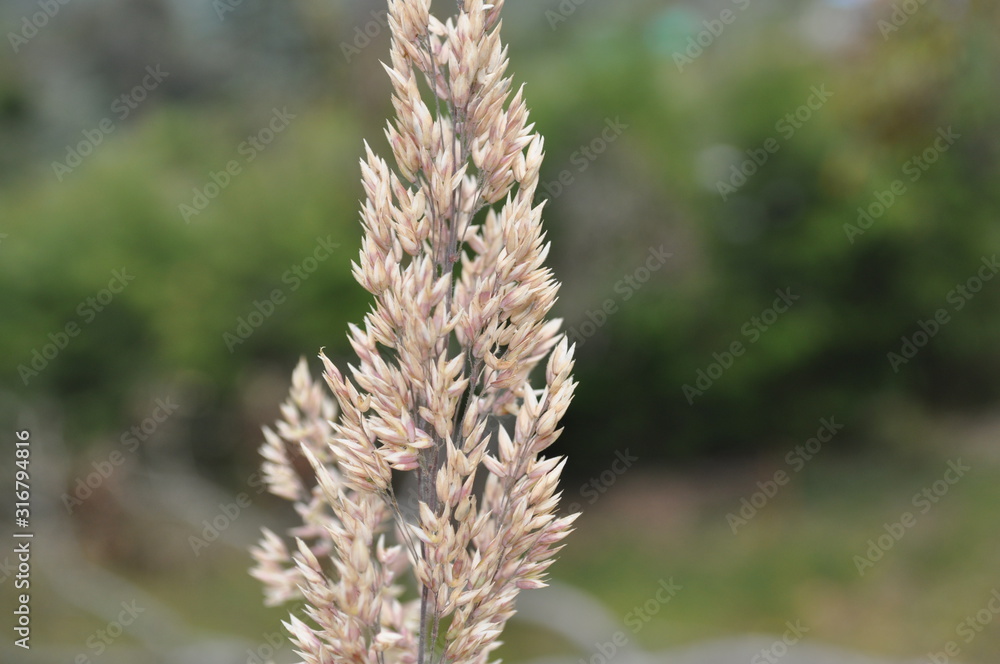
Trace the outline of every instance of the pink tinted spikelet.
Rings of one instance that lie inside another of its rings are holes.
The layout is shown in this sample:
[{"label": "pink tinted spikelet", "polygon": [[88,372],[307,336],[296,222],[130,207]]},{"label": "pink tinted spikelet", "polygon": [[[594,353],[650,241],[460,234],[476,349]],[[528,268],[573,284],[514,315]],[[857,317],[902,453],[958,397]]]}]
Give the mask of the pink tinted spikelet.
[{"label": "pink tinted spikelet", "polygon": [[[361,166],[366,197],[361,210],[364,238],[353,276],[375,299],[361,326],[350,326],[348,338],[358,360],[343,371],[321,353],[328,393],[311,378],[303,360],[295,370],[291,392],[275,430],[265,428],[263,472],[272,493],[292,501],[302,521],[287,541],[267,530],[253,553],[257,563],[251,573],[265,584],[267,604],[302,601],[304,608],[285,623],[305,664],[487,663],[522,589],[538,588],[577,515],[558,517],[558,480],[565,461],[542,455],[561,433],[558,424],[574,395],[573,349],[559,332],[560,320],[546,320],[560,287],[544,264],[548,250],[541,224],[542,205],[533,205],[544,141],[533,129],[520,89],[513,91],[499,30],[502,1],[461,0],[457,15],[443,22],[430,13],[431,0],[389,0],[390,64],[386,64],[396,116],[385,129],[396,170],[367,147]],[[528,378],[539,364],[545,384],[533,388]],[[402,500],[403,490],[412,489],[413,499]]]}]

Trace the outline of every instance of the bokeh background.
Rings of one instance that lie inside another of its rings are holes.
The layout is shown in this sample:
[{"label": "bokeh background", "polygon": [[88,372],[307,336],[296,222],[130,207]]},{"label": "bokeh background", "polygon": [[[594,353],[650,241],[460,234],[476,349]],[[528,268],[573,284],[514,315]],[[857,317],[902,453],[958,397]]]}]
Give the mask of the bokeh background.
[{"label": "bokeh background", "polygon": [[[553,572],[552,612],[535,601],[511,627],[501,654],[510,662],[560,656],[601,664],[602,645],[621,630],[631,650],[659,652],[751,632],[781,638],[788,620],[808,627],[806,640],[895,660],[924,661],[954,641],[961,652],[945,661],[993,662],[1000,646],[996,617],[1000,542],[1000,279],[995,279],[1000,232],[1000,11],[993,0],[541,0],[508,0],[504,28],[512,65],[547,148],[542,176],[553,268],[564,285],[556,310],[578,342],[578,392],[556,452],[569,455],[564,496],[585,512]],[[9,628],[0,649],[3,662],[255,662],[274,647],[278,663],[295,659],[279,625],[288,610],[264,609],[247,550],[263,525],[278,529],[294,521],[288,506],[262,492],[258,467],[259,427],[276,419],[295,361],[321,349],[347,362],[346,324],[362,319],[369,300],[349,274],[361,240],[357,211],[363,137],[384,154],[390,88],[379,63],[389,49],[382,2],[356,0],[5,0],[0,12],[0,324],[5,524],[13,525],[14,430],[32,434],[32,651],[15,650]],[[12,544],[0,549],[3,615],[13,625]],[[669,580],[681,587],[667,604],[654,598]],[[119,631],[124,603],[144,610]],[[542,623],[566,614],[564,629]]]}]

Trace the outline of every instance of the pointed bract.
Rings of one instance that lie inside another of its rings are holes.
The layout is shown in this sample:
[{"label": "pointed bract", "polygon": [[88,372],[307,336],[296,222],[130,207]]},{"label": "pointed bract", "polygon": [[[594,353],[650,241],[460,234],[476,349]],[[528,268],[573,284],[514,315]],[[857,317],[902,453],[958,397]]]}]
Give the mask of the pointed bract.
[{"label": "pointed bract", "polygon": [[[258,564],[251,572],[266,585],[268,604],[304,599],[305,609],[286,623],[297,651],[307,664],[340,662],[418,664],[487,662],[522,590],[543,587],[545,573],[577,515],[557,517],[558,480],[566,460],[538,456],[560,436],[559,423],[573,396],[573,349],[559,332],[561,321],[547,319],[560,286],[544,263],[549,250],[541,222],[542,205],[533,204],[545,144],[530,122],[523,91],[507,74],[507,51],[499,36],[502,1],[460,0],[458,14],[443,21],[430,14],[431,0],[388,0],[391,51],[384,67],[390,79],[395,117],[384,130],[396,170],[366,144],[360,164],[365,195],[360,214],[364,236],[352,275],[375,299],[361,326],[350,325],[348,339],[358,361],[342,370],[321,352],[324,378],[333,400],[312,379],[304,362],[295,369],[290,396],[275,427],[264,429],[263,475],[272,492],[293,502],[304,523],[291,531],[292,545],[268,530],[253,554]],[[416,578],[418,595],[403,600],[406,572]],[[533,388],[528,377],[544,361],[544,385]],[[403,501],[396,491],[413,486],[414,495]]]}]

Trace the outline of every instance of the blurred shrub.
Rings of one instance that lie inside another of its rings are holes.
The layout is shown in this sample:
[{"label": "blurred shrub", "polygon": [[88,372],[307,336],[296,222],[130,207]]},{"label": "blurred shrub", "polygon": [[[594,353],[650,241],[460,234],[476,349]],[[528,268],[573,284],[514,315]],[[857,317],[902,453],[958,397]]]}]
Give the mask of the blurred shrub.
[{"label": "blurred shrub", "polygon": [[[1000,128],[996,89],[983,81],[998,74],[997,48],[974,12],[957,21],[917,21],[884,45],[873,20],[864,24],[856,44],[830,57],[795,44],[796,22],[743,27],[751,38],[733,33],[679,74],[668,48],[658,57],[628,31],[565,53],[559,81],[564,106],[588,109],[592,132],[601,113],[620,114],[632,124],[612,156],[602,157],[571,192],[553,201],[549,221],[559,234],[591,231],[560,271],[571,290],[574,264],[596,268],[581,279],[597,286],[587,297],[570,293],[563,311],[570,326],[585,329],[608,297],[620,308],[581,348],[579,396],[567,422],[575,440],[585,434],[602,447],[629,447],[645,459],[789,448],[815,434],[821,417],[835,416],[849,427],[838,443],[874,444],[881,418],[899,416],[894,404],[904,400],[939,409],[987,407],[1000,396],[1000,349],[989,340],[1000,328],[1000,280],[986,281],[978,295],[955,290],[977,274],[998,248],[998,165],[995,136]],[[628,303],[611,285],[643,264],[644,248],[662,243],[676,255]],[[771,316],[777,290],[799,296],[787,313]],[[614,52],[622,62],[611,71],[591,66],[601,53]],[[549,164],[568,161],[565,147],[550,147]],[[544,132],[568,124],[552,117],[539,120]],[[934,331],[933,317],[942,308],[949,321]],[[581,131],[565,142],[575,146],[592,138]],[[859,208],[870,208],[877,219],[859,221]],[[909,360],[903,339],[921,346]],[[595,230],[595,212],[604,214],[605,229]],[[741,343],[742,355],[726,357],[733,343]],[[750,176],[732,178],[733,168],[744,168]],[[834,93],[821,104],[818,89]],[[944,140],[950,129],[961,138]]]},{"label": "blurred shrub", "polygon": [[[356,222],[358,132],[350,118],[319,108],[297,115],[288,128],[248,162],[252,149],[241,154],[238,147],[270,123],[270,111],[240,122],[212,110],[165,109],[126,135],[99,147],[87,161],[58,184],[50,169],[39,173],[27,186],[6,193],[0,300],[0,334],[6,342],[2,369],[19,390],[53,393],[67,400],[73,430],[98,432],[132,424],[121,416],[130,392],[165,381],[201,400],[195,412],[233,402],[235,389],[254,365],[271,361],[288,369],[298,354],[313,355],[322,345],[343,349],[346,320],[358,318],[366,300],[349,273],[360,235]],[[32,353],[52,353],[68,323],[79,327],[54,359],[40,359]],[[106,291],[115,270],[133,277],[117,295]],[[186,224],[180,205],[194,206],[197,191],[208,196]],[[220,189],[228,162],[237,161],[242,168]],[[317,248],[332,243],[339,245],[332,253]],[[193,431],[195,438],[211,437],[212,432]]]}]

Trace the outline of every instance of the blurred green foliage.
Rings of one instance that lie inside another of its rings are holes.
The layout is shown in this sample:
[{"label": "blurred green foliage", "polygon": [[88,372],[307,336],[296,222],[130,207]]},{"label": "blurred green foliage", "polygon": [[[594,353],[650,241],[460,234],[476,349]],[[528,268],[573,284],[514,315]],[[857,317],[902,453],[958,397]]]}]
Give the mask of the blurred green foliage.
[{"label": "blurred green foliage", "polygon": [[[573,182],[546,207],[554,270],[565,285],[557,313],[578,330],[610,298],[616,310],[579,348],[579,390],[561,452],[572,446],[577,473],[601,467],[610,448],[630,448],[646,461],[782,447],[813,435],[820,417],[836,415],[850,426],[844,442],[877,446],[880,422],[909,408],[981,407],[999,397],[1000,280],[989,283],[958,312],[947,297],[998,247],[998,48],[993,29],[997,8],[972,2],[963,16],[941,16],[928,9],[884,41],[874,22],[889,6],[875,3],[849,45],[823,51],[801,32],[802,17],[748,11],[680,72],[674,56],[701,27],[701,15],[650,1],[612,18],[609,9],[585,7],[550,33],[543,7],[511,11],[512,67],[546,142],[545,184],[569,172]],[[16,391],[56,396],[64,405],[72,438],[82,443],[132,425],[137,396],[163,385],[183,397],[191,446],[207,459],[253,453],[256,425],[274,413],[247,412],[241,396],[260,371],[289,371],[298,355],[313,356],[322,345],[347,360],[346,323],[362,318],[369,299],[349,274],[361,233],[356,221],[362,136],[385,154],[382,120],[390,114],[389,87],[375,62],[385,51],[384,34],[349,65],[334,44],[312,65],[339,89],[249,104],[170,97],[147,108],[60,182],[49,165],[66,151],[50,146],[18,162],[5,159],[0,256],[0,370]],[[274,106],[286,105],[297,118],[188,224],[178,210],[239,154],[236,146],[265,126]],[[22,146],[26,111],[14,76],[5,72],[0,90],[0,120],[7,145]],[[954,318],[896,373],[886,358],[942,307]],[[933,143],[939,129],[951,126],[961,137],[915,182],[903,165]],[[781,146],[723,201],[716,183],[771,139]],[[853,242],[844,228],[899,178],[907,189]],[[278,288],[286,297],[247,340],[230,350],[224,338]],[[772,304],[777,289],[789,289],[801,298],[753,343],[743,328]],[[18,371],[75,320],[81,331],[26,386]],[[735,341],[746,350],[690,406],[684,392]],[[91,323],[78,312],[123,267],[136,277]],[[643,265],[650,249],[662,246],[673,256],[627,299],[615,285]],[[284,275],[311,255],[320,236],[341,246],[294,290]],[[822,86],[834,94],[790,135],[780,123]],[[615,118],[628,127],[591,160],[580,155]]]},{"label": "blurred green foliage", "polygon": [[[44,390],[66,399],[71,429],[76,433],[121,429],[132,423],[122,417],[130,392],[160,382],[198,402],[182,404],[190,414],[231,407],[244,374],[255,364],[274,362],[283,367],[298,354],[313,355],[324,343],[340,343],[348,318],[356,318],[365,306],[364,292],[354,286],[349,264],[360,237],[349,189],[329,183],[356,180],[354,159],[344,141],[359,134],[350,118],[333,119],[336,109],[314,109],[297,117],[295,130],[278,138],[186,224],[178,206],[189,204],[236,155],[236,146],[267,123],[267,115],[240,125],[221,112],[163,108],[128,135],[106,146],[60,184],[47,172],[4,196],[8,220],[2,273],[3,334],[11,350],[4,357],[6,375],[27,377],[29,390]],[[74,321],[81,329],[37,376],[18,370],[31,367],[33,350],[40,351]],[[87,303],[107,287],[113,270],[125,271],[135,278],[106,305]],[[206,422],[209,430],[192,430],[193,444],[213,446],[217,413]],[[340,245],[329,259],[318,261],[313,257],[319,240]],[[239,321],[252,321],[252,333],[243,341]],[[273,312],[260,323],[255,311]]]},{"label": "blurred green foliage", "polygon": [[[634,36],[642,22],[593,44],[582,43],[559,54],[560,103],[595,115],[619,113],[632,124],[619,147],[632,153],[595,162],[593,178],[553,203],[549,216],[555,234],[565,234],[596,210],[607,213],[585,256],[566,257],[557,270],[572,289],[573,265],[596,265],[602,282],[576,311],[563,310],[572,326],[588,319],[578,311],[597,312],[605,298],[617,299],[609,284],[642,265],[645,247],[665,242],[679,266],[656,277],[615,315],[581,348],[579,397],[569,416],[574,438],[582,433],[604,446],[630,447],[645,458],[780,448],[814,435],[820,417],[835,415],[847,422],[850,431],[837,444],[877,445],[884,419],[900,417],[905,406],[942,409],[988,407],[1000,394],[1000,354],[993,340],[1000,329],[1000,281],[987,281],[977,294],[958,291],[1000,247],[997,137],[1000,126],[996,87],[984,82],[1000,75],[997,44],[981,19],[996,15],[996,8],[980,5],[958,21],[916,20],[884,43],[879,34],[832,57],[809,48],[790,22],[758,27],[751,37],[734,27],[680,75],[668,50],[658,56]],[[779,146],[739,187],[728,162],[722,176],[700,174],[701,161],[721,144],[737,154],[736,165],[745,164],[768,143]],[[563,139],[543,100],[535,115],[556,146],[548,162],[567,162],[567,147],[589,140],[585,129]],[[888,360],[942,308],[949,321],[905,364]],[[754,322],[775,301],[777,289],[789,289],[801,298],[770,327]],[[859,210],[885,201],[894,181],[905,189],[867,229],[857,233]],[[961,136],[943,152],[924,154],[949,129]],[[818,88],[833,94],[817,108],[804,107]],[[717,183],[722,179],[739,191],[723,200]],[[722,356],[738,341],[746,352],[727,360]],[[598,65],[604,52],[623,62],[612,67]],[[719,374],[720,378],[698,384],[699,371]],[[686,399],[682,385],[703,389]],[[567,250],[557,236],[556,252]]]}]

